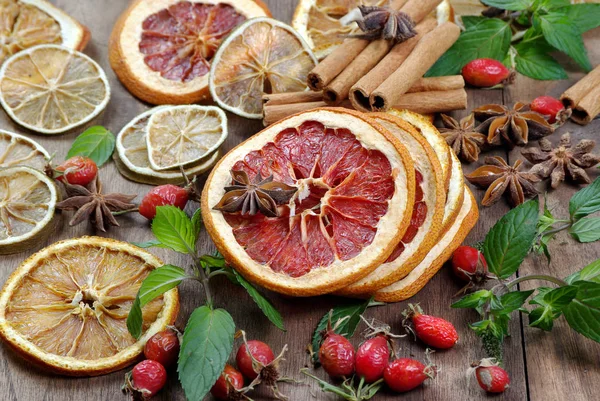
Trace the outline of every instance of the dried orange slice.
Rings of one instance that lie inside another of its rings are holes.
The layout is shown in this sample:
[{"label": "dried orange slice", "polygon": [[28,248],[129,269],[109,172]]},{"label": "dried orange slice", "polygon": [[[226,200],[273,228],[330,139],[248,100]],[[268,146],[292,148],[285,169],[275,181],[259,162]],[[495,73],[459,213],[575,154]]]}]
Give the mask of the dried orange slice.
[{"label": "dried orange slice", "polygon": [[263,94],[301,91],[306,89],[306,79],[308,74],[315,66],[317,62],[308,45],[291,27],[276,20],[268,18],[256,18],[246,22],[238,27],[226,38],[213,59],[209,80],[209,88],[214,101],[227,110],[247,118],[262,119]]},{"label": "dried orange slice", "polygon": [[54,216],[55,208],[58,198],[57,188],[52,180],[40,171],[24,166],[18,166],[0,169],[0,254],[17,253],[32,246],[47,235],[51,228],[50,222]]},{"label": "dried orange slice", "polygon": [[196,164],[216,151],[223,142],[227,136],[227,118],[224,112],[219,107],[190,105],[160,108],[150,115],[146,129],[146,143],[148,150],[148,157],[151,168],[158,171],[171,169]]},{"label": "dried orange slice", "polygon": [[129,334],[126,324],[128,313],[144,278],[154,269],[164,264],[159,259],[146,251],[124,242],[98,237],[84,237],[56,243],[36,253],[22,263],[7,280],[0,294],[0,337],[23,357],[57,373],[78,376],[94,376],[118,370],[135,361],[141,353],[146,340],[176,320],[179,305],[177,288],[169,291],[143,308],[143,325],[144,333],[138,341]]},{"label": "dried orange slice", "polygon": [[50,156],[42,146],[30,139],[18,134],[7,131],[0,130],[0,168],[16,166],[27,166],[42,171],[46,168]]},{"label": "dried orange slice", "polygon": [[135,0],[122,15],[112,31],[109,46],[109,59],[112,67],[120,80],[131,93],[143,100],[153,104],[184,104],[193,103],[208,97],[208,74],[212,59],[221,42],[237,25],[250,18],[270,16],[268,8],[259,0],[165,0],[157,1]]},{"label": "dried orange slice", "polygon": [[41,45],[21,51],[5,61],[0,71],[0,102],[5,110],[14,121],[23,126],[39,133],[48,134],[62,133],[90,121],[104,110],[110,98],[110,89],[106,75],[100,66],[85,54],[57,45]]},{"label": "dried orange slice", "polygon": [[89,30],[64,12],[45,0],[1,0],[0,5],[0,64],[8,57],[24,49],[42,44],[58,44],[76,50],[83,50],[90,37]]},{"label": "dried orange slice", "polygon": [[[289,117],[270,126],[239,145],[223,157],[213,170],[204,187],[201,205],[205,225],[218,249],[239,272],[251,280],[272,290],[295,296],[310,296],[336,291],[367,275],[387,259],[409,226],[415,194],[415,180],[414,165],[407,150],[398,139],[364,114],[339,108],[309,110]],[[225,187],[231,186],[231,170],[242,170],[252,179],[259,175],[297,187],[298,191],[287,204],[278,206],[278,217],[266,217],[260,212],[252,216],[213,210],[225,193]]]},{"label": "dried orange slice", "polygon": [[[123,176],[134,181],[153,185],[172,184],[180,184],[185,181],[179,168],[169,170],[157,171],[152,169],[148,157],[148,148],[146,142],[146,130],[149,118],[158,109],[169,106],[160,106],[149,110],[137,116],[128,123],[119,133],[116,140],[116,151],[113,157],[119,170]],[[211,168],[216,162],[220,156],[220,152],[216,151],[203,161],[198,164],[183,168],[187,177],[191,178],[204,172]]]}]

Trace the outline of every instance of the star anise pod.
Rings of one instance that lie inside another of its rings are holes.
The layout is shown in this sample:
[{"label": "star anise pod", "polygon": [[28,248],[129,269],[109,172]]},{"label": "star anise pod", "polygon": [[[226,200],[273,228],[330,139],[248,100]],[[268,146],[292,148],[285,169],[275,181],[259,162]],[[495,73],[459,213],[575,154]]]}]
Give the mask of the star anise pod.
[{"label": "star anise pod", "polygon": [[518,102],[510,110],[507,106],[493,104],[485,105],[473,110],[476,119],[484,122],[476,129],[482,133],[487,134],[487,140],[490,145],[500,145],[505,144],[511,149],[517,146],[523,146],[527,144],[530,139],[539,139],[554,132],[554,128],[541,114],[531,111],[524,110],[525,104]]},{"label": "star anise pod", "polygon": [[61,210],[78,210],[71,219],[68,225],[73,226],[89,219],[93,220],[97,229],[103,232],[106,231],[106,223],[115,226],[120,226],[113,214],[133,209],[137,206],[130,202],[138,195],[129,195],[117,193],[102,194],[102,185],[97,175],[95,179],[88,186],[75,185],[63,182],[68,198],[58,203],[57,208]]},{"label": "star anise pod", "polygon": [[523,160],[517,160],[513,166],[508,165],[504,159],[497,156],[485,158],[485,165],[476,169],[473,173],[464,176],[469,182],[483,188],[488,188],[481,203],[484,206],[489,206],[497,202],[504,193],[507,192],[509,201],[513,207],[522,204],[528,198],[538,193],[533,184],[542,180],[538,176],[530,172],[523,172]]},{"label": "star anise pod", "polygon": [[531,148],[523,149],[521,153],[526,159],[534,165],[530,171],[541,178],[551,178],[551,187],[555,189],[567,177],[574,182],[584,184],[588,184],[592,181],[585,170],[594,166],[600,163],[600,156],[590,153],[595,146],[595,141],[586,139],[582,140],[573,148],[571,142],[570,133],[566,133],[561,137],[559,147],[553,148],[551,142],[544,138],[539,141],[539,148]]},{"label": "star anise pod", "polygon": [[298,189],[281,182],[273,181],[273,176],[263,179],[259,172],[252,182],[251,182],[246,172],[232,170],[231,173],[234,184],[225,188],[226,193],[219,202],[213,209],[229,213],[234,213],[241,210],[242,215],[247,214],[254,215],[259,211],[264,215],[268,217],[274,217],[278,216],[278,210],[277,206],[288,202]]},{"label": "star anise pod", "polygon": [[440,132],[454,152],[462,161],[469,163],[477,161],[482,147],[486,144],[486,136],[475,131],[474,126],[475,124],[474,115],[472,114],[460,120],[460,123],[455,119],[442,113],[441,117],[445,128],[440,128]]},{"label": "star anise pod", "polygon": [[416,36],[415,23],[410,16],[400,11],[396,11],[386,7],[370,6],[360,5],[359,9],[363,18],[356,21],[359,27],[364,33],[352,36],[358,38],[371,40],[382,39],[398,43],[405,41]]}]

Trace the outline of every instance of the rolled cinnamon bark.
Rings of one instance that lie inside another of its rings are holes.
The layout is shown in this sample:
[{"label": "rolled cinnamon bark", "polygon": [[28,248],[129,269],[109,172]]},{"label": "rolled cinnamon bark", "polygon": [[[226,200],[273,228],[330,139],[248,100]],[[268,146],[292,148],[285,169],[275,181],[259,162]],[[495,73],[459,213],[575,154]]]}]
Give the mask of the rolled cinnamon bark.
[{"label": "rolled cinnamon bark", "polygon": [[300,103],[315,102],[322,101],[323,96],[321,92],[307,91],[301,92],[293,92],[281,93],[267,94],[263,95],[263,104],[274,105],[289,104]]},{"label": "rolled cinnamon bark", "polygon": [[463,110],[467,108],[468,103],[466,90],[464,89],[458,89],[443,91],[436,91],[409,93],[404,94],[392,107],[396,109],[407,109],[418,113],[425,114],[443,112],[447,112],[455,110]]},{"label": "rolled cinnamon bark", "polygon": [[[268,126],[289,116],[300,112],[317,108],[329,106],[325,102],[321,101],[315,102],[304,102],[292,104],[276,104],[272,105],[269,103],[265,104],[263,111],[264,115],[263,122],[264,126]],[[342,102],[340,106],[341,107],[352,109],[350,102]]]},{"label": "rolled cinnamon bark", "polygon": [[447,91],[457,89],[462,89],[465,87],[465,83],[464,78],[460,75],[455,75],[453,76],[431,77],[425,78],[421,78],[406,92],[409,93],[421,92],[442,91]]},{"label": "rolled cinnamon bark", "polygon": [[419,42],[403,64],[393,73],[371,94],[370,99],[371,109],[375,111],[385,111],[399,102],[401,97],[414,85],[416,81],[422,77],[427,71],[456,41],[460,34],[460,28],[452,22],[446,22],[424,36]]},{"label": "rolled cinnamon bark", "polygon": [[600,84],[600,64],[593,70],[575,84],[564,92],[561,96],[561,100],[566,107],[574,109],[592,89]]}]

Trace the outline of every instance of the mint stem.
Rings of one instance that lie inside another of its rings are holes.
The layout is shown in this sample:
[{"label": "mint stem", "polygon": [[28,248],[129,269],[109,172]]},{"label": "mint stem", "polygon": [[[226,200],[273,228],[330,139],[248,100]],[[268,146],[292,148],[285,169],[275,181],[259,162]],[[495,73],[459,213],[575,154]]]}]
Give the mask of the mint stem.
[{"label": "mint stem", "polygon": [[511,39],[511,43],[514,43],[520,40],[524,37],[526,31],[518,31],[513,35]]},{"label": "mint stem", "polygon": [[551,235],[559,232],[570,227],[571,225],[571,223],[570,222],[560,226],[544,232],[542,233],[544,236],[547,235]]},{"label": "mint stem", "polygon": [[513,287],[522,282],[533,280],[541,280],[551,282],[561,287],[569,284],[564,281],[558,278],[552,276],[546,275],[526,275],[528,276],[523,276],[516,279],[506,284],[506,287],[509,289]]}]

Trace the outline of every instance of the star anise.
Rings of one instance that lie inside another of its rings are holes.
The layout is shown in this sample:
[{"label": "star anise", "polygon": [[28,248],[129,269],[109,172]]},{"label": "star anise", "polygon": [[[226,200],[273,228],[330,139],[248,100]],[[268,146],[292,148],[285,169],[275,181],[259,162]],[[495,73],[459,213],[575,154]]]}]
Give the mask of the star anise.
[{"label": "star anise", "polygon": [[260,173],[251,182],[246,172],[232,170],[231,175],[235,184],[225,187],[226,194],[213,209],[229,213],[234,213],[241,210],[242,215],[247,214],[254,215],[259,211],[264,215],[268,217],[275,217],[279,215],[277,206],[288,202],[298,189],[281,182],[273,181],[273,176],[263,179]]},{"label": "star anise", "polygon": [[137,206],[130,202],[138,195],[129,195],[117,193],[102,194],[102,185],[97,175],[96,179],[86,186],[69,184],[68,182],[63,183],[67,194],[68,198],[58,203],[57,208],[61,210],[77,210],[69,222],[70,227],[76,225],[87,219],[94,221],[96,228],[102,232],[106,231],[106,223],[115,226],[120,226],[113,214],[133,209]]},{"label": "star anise", "polygon": [[474,115],[472,114],[460,120],[460,123],[455,119],[442,113],[441,117],[445,128],[440,128],[440,132],[454,152],[462,161],[469,163],[477,161],[482,147],[486,144],[486,136],[475,131],[474,126],[475,124]]},{"label": "star anise", "polygon": [[582,140],[572,149],[570,133],[566,133],[561,137],[559,147],[553,148],[551,142],[544,138],[539,141],[539,148],[528,148],[521,151],[522,155],[530,162],[535,165],[529,170],[541,178],[551,178],[551,186],[555,190],[566,177],[577,183],[588,184],[592,181],[585,170],[594,166],[600,163],[600,156],[590,153],[595,146],[595,141],[586,139]]},{"label": "star anise", "polygon": [[410,16],[400,11],[396,11],[386,7],[370,6],[360,5],[359,9],[363,18],[356,21],[359,27],[364,33],[352,36],[358,38],[371,40],[382,39],[398,43],[405,41],[416,36],[415,23]]},{"label": "star anise", "polygon": [[481,133],[487,134],[487,140],[490,145],[500,145],[505,144],[511,149],[517,146],[523,146],[527,144],[530,139],[539,139],[554,132],[554,127],[548,123],[541,114],[531,111],[524,110],[525,104],[518,102],[510,110],[507,106],[493,104],[481,106],[473,111],[477,120],[484,121],[477,129]]},{"label": "star anise", "polygon": [[508,165],[504,159],[497,156],[485,158],[485,165],[476,169],[473,173],[464,176],[469,182],[483,188],[488,188],[481,203],[484,206],[489,206],[497,202],[504,193],[507,192],[509,201],[513,207],[523,203],[528,198],[538,193],[533,184],[539,182],[540,178],[536,175],[530,172],[523,172],[523,160],[517,160],[513,166]]}]

